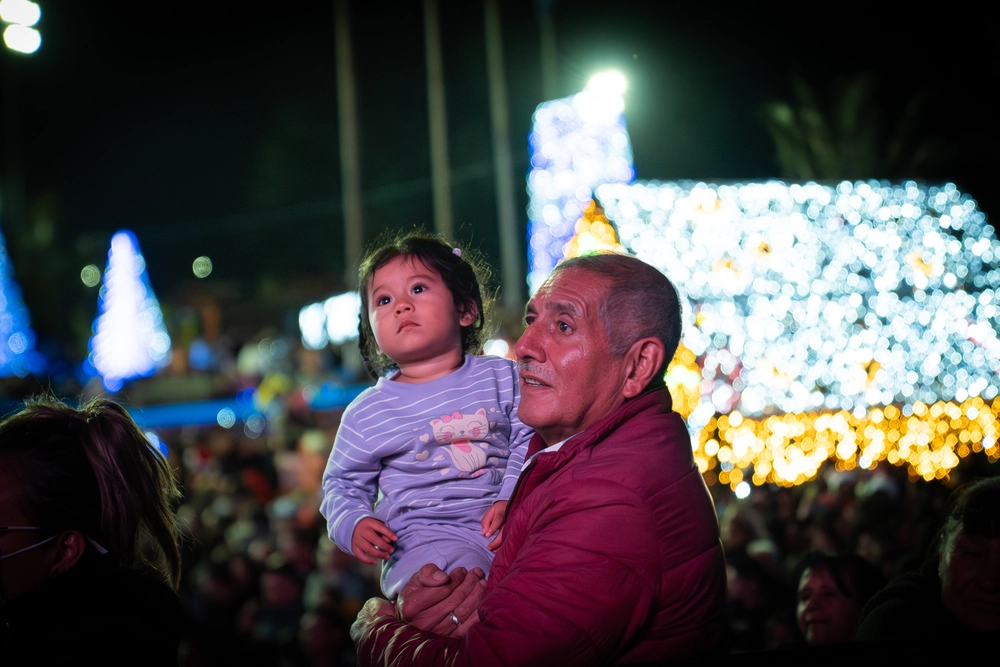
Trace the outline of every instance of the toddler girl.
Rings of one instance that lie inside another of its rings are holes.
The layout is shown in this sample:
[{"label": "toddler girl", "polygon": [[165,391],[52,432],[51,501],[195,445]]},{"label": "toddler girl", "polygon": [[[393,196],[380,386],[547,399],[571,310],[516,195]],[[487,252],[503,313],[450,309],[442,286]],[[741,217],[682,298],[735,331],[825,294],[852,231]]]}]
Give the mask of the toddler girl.
[{"label": "toddler girl", "polygon": [[434,238],[410,235],[370,253],[362,263],[359,279],[361,302],[359,345],[368,367],[379,379],[346,408],[323,479],[322,513],[328,522],[329,536],[339,547],[369,564],[382,560],[382,590],[390,600],[422,565],[433,562],[445,572],[458,567],[488,569],[492,560],[491,539],[498,536],[531,433],[517,418],[519,391],[515,364],[507,359],[476,355],[484,341],[484,302],[475,270],[456,248]]}]

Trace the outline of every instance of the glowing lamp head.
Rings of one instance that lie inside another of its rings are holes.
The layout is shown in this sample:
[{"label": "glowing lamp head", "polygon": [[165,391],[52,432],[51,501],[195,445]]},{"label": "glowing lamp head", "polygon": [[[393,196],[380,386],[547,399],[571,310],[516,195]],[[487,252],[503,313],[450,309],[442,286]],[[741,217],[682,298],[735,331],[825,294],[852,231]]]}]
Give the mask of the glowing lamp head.
[{"label": "glowing lamp head", "polygon": [[587,91],[601,95],[618,97],[622,96],[627,88],[627,83],[625,78],[620,72],[614,71],[609,71],[596,74],[589,81],[586,87]]}]

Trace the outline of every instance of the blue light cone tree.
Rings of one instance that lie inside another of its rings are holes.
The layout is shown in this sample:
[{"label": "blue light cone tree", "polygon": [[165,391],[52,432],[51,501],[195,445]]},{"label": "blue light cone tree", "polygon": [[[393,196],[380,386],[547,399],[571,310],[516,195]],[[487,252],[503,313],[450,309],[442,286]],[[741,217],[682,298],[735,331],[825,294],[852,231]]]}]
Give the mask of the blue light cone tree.
[{"label": "blue light cone tree", "polygon": [[41,371],[44,365],[41,354],[34,350],[36,339],[35,334],[29,326],[30,314],[22,299],[20,288],[13,275],[13,268],[6,249],[5,239],[0,232],[0,376],[5,377],[15,376],[24,377],[30,373]]},{"label": "blue light cone tree", "polygon": [[149,284],[145,262],[134,234],[129,231],[121,231],[113,235],[99,300],[99,313],[94,323],[94,335],[90,341],[90,357],[88,361],[102,378],[105,389],[112,392],[118,392],[127,380],[149,376],[168,362],[171,342],[165,328],[161,308]]}]

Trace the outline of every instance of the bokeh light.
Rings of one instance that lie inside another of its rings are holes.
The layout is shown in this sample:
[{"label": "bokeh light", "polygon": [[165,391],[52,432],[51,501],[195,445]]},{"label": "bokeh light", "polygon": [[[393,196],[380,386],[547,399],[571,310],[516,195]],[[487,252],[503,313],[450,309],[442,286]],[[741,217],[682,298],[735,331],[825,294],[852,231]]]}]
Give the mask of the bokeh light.
[{"label": "bokeh light", "polygon": [[205,278],[210,275],[213,269],[213,265],[211,259],[206,256],[200,256],[194,260],[192,267],[192,271],[197,278]]},{"label": "bokeh light", "polygon": [[336,295],[320,303],[309,304],[299,311],[299,323],[301,339],[304,346],[313,350],[321,349],[329,343],[338,344],[357,339],[361,302],[359,292],[353,291]]},{"label": "bokeh light", "polygon": [[667,381],[700,444],[696,457],[704,473],[719,467],[718,480],[735,488],[748,475],[752,482],[800,483],[813,476],[828,458],[845,467],[871,467],[883,460],[908,467],[912,475],[926,478],[944,475],[973,450],[995,458],[997,399],[1000,388],[1000,317],[994,287],[1000,280],[1000,244],[975,202],[951,184],[932,188],[909,182],[858,181],[832,186],[773,182],[726,185],[652,182],[601,186],[596,193],[621,242],[632,253],[663,271],[687,300],[683,344]]},{"label": "bokeh light", "polygon": [[484,354],[501,357],[507,357],[511,351],[511,346],[506,340],[493,338],[486,341],[483,348]]},{"label": "bokeh light", "polygon": [[33,28],[17,24],[11,24],[5,29],[3,35],[4,41],[8,48],[12,50],[27,54],[31,54],[37,51],[41,45],[41,36],[40,32]]},{"label": "bokeh light", "polygon": [[11,24],[19,24],[23,26],[33,26],[37,24],[41,17],[41,9],[38,4],[29,0],[0,0],[0,19]]},{"label": "bokeh light", "polygon": [[566,245],[574,235],[576,224],[592,200],[594,188],[603,183],[630,183],[634,177],[631,145],[626,129],[621,95],[604,87],[596,87],[573,96],[544,103],[536,109],[529,141],[531,166],[527,181],[529,200],[529,267],[528,284],[533,293],[566,253]]},{"label": "bokeh light", "polygon": [[100,283],[101,277],[101,271],[96,265],[92,264],[85,266],[81,271],[80,276],[82,283],[88,287],[94,287]]},{"label": "bokeh light", "polygon": [[99,314],[94,323],[95,333],[90,342],[91,355],[88,361],[102,378],[105,388],[112,392],[120,390],[127,379],[149,376],[169,361],[171,342],[166,330],[159,304],[149,284],[145,261],[139,250],[137,240],[132,232],[122,230],[112,237],[103,285],[99,293]]}]

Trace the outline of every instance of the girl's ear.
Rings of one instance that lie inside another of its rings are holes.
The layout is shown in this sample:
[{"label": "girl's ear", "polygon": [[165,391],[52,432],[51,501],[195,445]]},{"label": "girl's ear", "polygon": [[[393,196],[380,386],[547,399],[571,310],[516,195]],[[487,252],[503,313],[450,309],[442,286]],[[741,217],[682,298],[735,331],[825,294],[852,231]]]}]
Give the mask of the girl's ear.
[{"label": "girl's ear", "polygon": [[459,309],[460,315],[459,323],[463,327],[470,326],[475,323],[478,318],[478,309],[474,301],[468,301],[463,307]]}]

